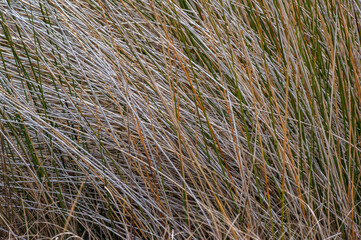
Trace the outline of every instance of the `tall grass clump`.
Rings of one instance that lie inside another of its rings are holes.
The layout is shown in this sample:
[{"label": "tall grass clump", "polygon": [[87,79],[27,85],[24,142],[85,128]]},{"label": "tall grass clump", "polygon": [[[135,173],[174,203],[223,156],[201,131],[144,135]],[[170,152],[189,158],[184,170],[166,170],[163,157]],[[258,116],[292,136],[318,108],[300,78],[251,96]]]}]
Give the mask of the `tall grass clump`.
[{"label": "tall grass clump", "polygon": [[0,239],[356,239],[361,239],[361,2],[356,0],[88,0],[0,0]]}]

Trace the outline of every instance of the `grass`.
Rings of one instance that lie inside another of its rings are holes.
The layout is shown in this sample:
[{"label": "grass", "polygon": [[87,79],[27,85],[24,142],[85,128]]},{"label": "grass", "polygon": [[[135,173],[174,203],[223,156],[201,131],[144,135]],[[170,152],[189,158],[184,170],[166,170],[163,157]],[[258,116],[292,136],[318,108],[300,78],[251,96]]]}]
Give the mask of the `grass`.
[{"label": "grass", "polygon": [[361,3],[357,1],[318,0],[314,1],[252,0],[180,0],[64,1],[54,0],[20,1],[2,0],[0,6],[0,239],[361,239],[361,161],[361,60]]}]

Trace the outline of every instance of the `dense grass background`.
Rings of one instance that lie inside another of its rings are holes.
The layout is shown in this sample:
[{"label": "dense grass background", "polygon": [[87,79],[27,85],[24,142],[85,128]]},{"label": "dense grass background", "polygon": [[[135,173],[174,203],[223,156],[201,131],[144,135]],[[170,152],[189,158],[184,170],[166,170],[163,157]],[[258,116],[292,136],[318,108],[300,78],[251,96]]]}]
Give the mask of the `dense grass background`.
[{"label": "dense grass background", "polygon": [[0,0],[0,239],[343,239],[361,239],[360,171],[361,163],[361,34],[361,2],[356,0],[128,0]]}]

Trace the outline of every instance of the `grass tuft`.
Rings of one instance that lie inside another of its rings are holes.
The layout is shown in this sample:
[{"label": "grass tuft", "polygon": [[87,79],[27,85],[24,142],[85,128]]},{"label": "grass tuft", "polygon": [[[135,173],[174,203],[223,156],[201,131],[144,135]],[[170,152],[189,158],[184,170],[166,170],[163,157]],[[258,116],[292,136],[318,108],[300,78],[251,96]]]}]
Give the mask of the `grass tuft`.
[{"label": "grass tuft", "polygon": [[287,1],[239,0],[183,0],[69,1],[51,0],[21,1],[1,0],[0,8],[0,239],[361,239],[361,76],[361,17],[361,2],[348,0]]}]

